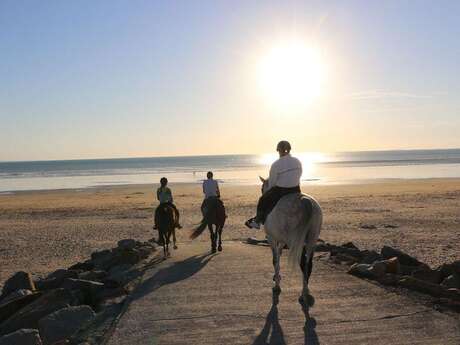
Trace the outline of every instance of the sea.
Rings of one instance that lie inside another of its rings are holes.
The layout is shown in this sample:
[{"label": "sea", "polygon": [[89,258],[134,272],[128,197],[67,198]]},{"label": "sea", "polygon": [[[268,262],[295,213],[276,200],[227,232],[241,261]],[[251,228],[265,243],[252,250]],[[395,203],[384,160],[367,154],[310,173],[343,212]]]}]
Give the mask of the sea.
[{"label": "sea", "polygon": [[[216,179],[223,183],[245,185],[259,183],[258,176],[266,177],[271,163],[277,158],[276,154],[264,155],[224,155],[202,156],[99,159],[0,162],[0,194],[11,193],[19,191],[69,189],[79,189],[119,185],[146,184],[157,184],[163,175],[172,183],[200,183],[205,177],[207,171],[213,171]],[[407,150],[342,152],[328,153],[314,152],[292,153],[302,161],[303,167],[302,184],[339,184],[362,183],[379,180],[402,179],[453,178],[460,177],[460,149],[438,149],[434,150]]]}]

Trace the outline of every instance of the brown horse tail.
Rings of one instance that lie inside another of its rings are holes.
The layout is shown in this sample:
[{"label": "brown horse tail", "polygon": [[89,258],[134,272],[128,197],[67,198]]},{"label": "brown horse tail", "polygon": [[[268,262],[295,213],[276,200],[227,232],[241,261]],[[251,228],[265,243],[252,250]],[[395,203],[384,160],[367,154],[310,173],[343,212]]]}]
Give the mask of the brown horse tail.
[{"label": "brown horse tail", "polygon": [[205,230],[208,223],[207,219],[205,218],[203,218],[199,226],[195,229],[193,231],[190,236],[190,240],[191,238],[192,240],[196,238]]}]

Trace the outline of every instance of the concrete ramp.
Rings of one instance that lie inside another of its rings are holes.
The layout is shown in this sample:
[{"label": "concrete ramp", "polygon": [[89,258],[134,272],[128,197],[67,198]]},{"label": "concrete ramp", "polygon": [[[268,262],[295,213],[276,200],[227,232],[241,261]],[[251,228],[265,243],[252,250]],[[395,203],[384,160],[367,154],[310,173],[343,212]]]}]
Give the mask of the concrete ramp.
[{"label": "concrete ramp", "polygon": [[284,344],[342,344],[383,344],[429,344],[460,345],[460,323],[458,318],[443,314],[414,301],[342,272],[321,261],[315,261],[310,286],[317,303],[309,311],[310,316],[307,320],[297,301],[301,288],[300,275],[288,271],[286,260],[282,265],[282,291],[278,299],[271,293],[273,271],[270,248],[225,241],[223,252],[210,255],[208,244],[197,242],[180,245],[178,250],[173,252],[173,256],[146,273],[142,282],[133,295],[132,301],[117,326],[109,345],[179,345],[243,344],[247,345]]}]

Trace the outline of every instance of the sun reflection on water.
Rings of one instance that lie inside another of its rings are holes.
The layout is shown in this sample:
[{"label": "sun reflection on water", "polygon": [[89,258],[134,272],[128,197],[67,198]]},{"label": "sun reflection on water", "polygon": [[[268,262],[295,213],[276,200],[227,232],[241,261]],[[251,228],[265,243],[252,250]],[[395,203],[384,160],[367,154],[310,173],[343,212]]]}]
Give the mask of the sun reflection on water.
[{"label": "sun reflection on water", "polygon": [[[318,152],[302,152],[304,153],[293,154],[293,156],[297,158],[301,161],[303,170],[302,179],[308,179],[312,178],[314,174],[317,169],[317,164],[323,162],[327,161],[327,157],[325,154]],[[263,165],[269,166],[280,157],[277,153],[270,153],[261,155],[259,159],[259,163]]]}]

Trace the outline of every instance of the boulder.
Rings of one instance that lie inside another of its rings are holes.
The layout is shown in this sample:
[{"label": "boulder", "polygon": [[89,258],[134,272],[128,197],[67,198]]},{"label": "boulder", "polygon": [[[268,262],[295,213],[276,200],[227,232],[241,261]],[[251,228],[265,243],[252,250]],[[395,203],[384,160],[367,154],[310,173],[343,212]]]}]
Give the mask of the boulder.
[{"label": "boulder", "polygon": [[342,243],[341,247],[346,248],[352,249],[356,249],[360,250],[359,249],[356,245],[355,246],[353,242],[347,242],[343,244]]},{"label": "boulder", "polygon": [[42,342],[39,333],[37,329],[21,329],[11,333],[0,337],[0,345],[42,345]]},{"label": "boulder", "polygon": [[25,289],[20,289],[9,294],[4,298],[0,301],[0,304],[4,304],[11,301],[24,296],[32,294],[33,292],[29,290]]},{"label": "boulder", "polygon": [[416,270],[412,273],[412,276],[417,279],[429,282],[435,284],[440,284],[442,279],[442,274],[440,270],[436,270],[428,269],[421,268]]},{"label": "boulder", "polygon": [[381,251],[381,254],[384,259],[389,259],[395,257],[399,259],[400,264],[410,266],[415,266],[420,267],[418,266],[428,267],[427,265],[419,261],[415,258],[397,249],[388,246],[384,246]]},{"label": "boulder", "polygon": [[[9,318],[22,308],[31,303],[40,297],[43,293],[35,292],[36,293],[26,294],[27,295],[17,297],[11,300],[1,304],[0,307],[0,324]],[[11,293],[8,297],[12,295]],[[25,290],[28,291],[30,290]]]},{"label": "boulder", "polygon": [[118,248],[126,250],[131,250],[135,248],[136,246],[136,241],[132,239],[123,239],[119,241],[118,242],[117,244]]},{"label": "boulder", "polygon": [[445,278],[455,273],[455,274],[460,275],[460,260],[448,264],[444,264],[438,268],[441,270],[443,277],[444,278]]},{"label": "boulder", "polygon": [[400,264],[400,271],[401,275],[404,275],[411,276],[413,272],[419,269],[419,267],[415,266],[409,266]]},{"label": "boulder", "polygon": [[36,281],[35,280],[35,285],[38,291],[47,291],[59,288],[63,281],[56,278],[51,278],[47,279],[43,279]]},{"label": "boulder", "polygon": [[83,300],[85,304],[96,305],[97,301],[96,295],[105,288],[104,284],[99,282],[80,279],[74,279],[70,278],[63,281],[62,288],[69,290],[76,290],[83,293]]},{"label": "boulder", "polygon": [[371,264],[377,261],[381,261],[383,259],[381,255],[375,251],[373,250],[369,251],[365,250],[366,251],[362,251],[363,259],[362,257],[361,263],[370,264]]},{"label": "boulder", "polygon": [[41,337],[44,345],[52,345],[59,341],[63,341],[70,338],[73,335],[80,329],[86,325],[94,319],[96,314],[94,312],[89,306],[83,305],[81,306],[69,307],[61,309],[46,316],[39,320],[38,324]]},{"label": "boulder", "polygon": [[400,274],[401,271],[400,266],[399,259],[396,257],[394,257],[387,260],[381,261],[384,262],[386,265],[386,273],[396,274]]},{"label": "boulder", "polygon": [[345,254],[346,253],[339,253],[334,256],[334,261],[338,263],[342,263],[343,262],[349,265],[351,265],[358,262],[359,260],[359,259],[353,256]]},{"label": "boulder", "polygon": [[[20,309],[0,325],[0,335],[8,334],[22,328],[29,328],[38,329],[38,320],[47,315],[55,311],[71,305],[78,304],[78,299],[69,290],[61,289],[52,290],[38,298],[29,304]],[[28,298],[34,295],[28,295],[23,298]]]},{"label": "boulder", "polygon": [[399,275],[390,273],[385,273],[385,274],[377,278],[377,281],[383,285],[392,286],[396,286],[401,277]]},{"label": "boulder", "polygon": [[369,271],[372,275],[374,279],[376,279],[382,277],[387,271],[387,266],[386,262],[382,261],[378,261],[380,262],[376,262],[370,266]]},{"label": "boulder", "polygon": [[82,271],[89,271],[94,269],[94,263],[92,263],[89,259],[88,261],[82,262],[77,263],[69,267],[69,270]]},{"label": "boulder", "polygon": [[447,288],[460,288],[460,276],[454,273],[447,277],[442,281],[441,285]]},{"label": "boulder", "polygon": [[47,279],[52,279],[54,278],[58,280],[62,281],[67,278],[74,278],[74,279],[78,278],[78,272],[74,270],[60,269],[58,269],[47,276]]},{"label": "boulder", "polygon": [[428,294],[437,297],[441,297],[445,294],[446,290],[440,285],[421,280],[415,278],[411,276],[404,276],[398,281],[398,285],[406,288]]},{"label": "boulder", "polygon": [[371,265],[369,264],[361,264],[355,263],[357,264],[352,265],[348,271],[348,273],[359,277],[366,278],[374,279],[374,274],[371,270]]},{"label": "boulder", "polygon": [[95,281],[101,281],[107,277],[108,275],[109,274],[105,271],[101,270],[90,270],[92,271],[87,271],[83,272],[78,275],[78,279],[88,280]]},{"label": "boulder", "polygon": [[21,271],[19,271],[7,280],[4,285],[2,291],[2,297],[6,297],[9,294],[15,291],[23,289],[35,291],[35,286],[33,281],[29,273]]},{"label": "boulder", "polygon": [[317,243],[315,247],[315,251],[318,252],[330,252],[333,248],[337,247],[328,243],[324,243],[320,242],[322,243]]}]

